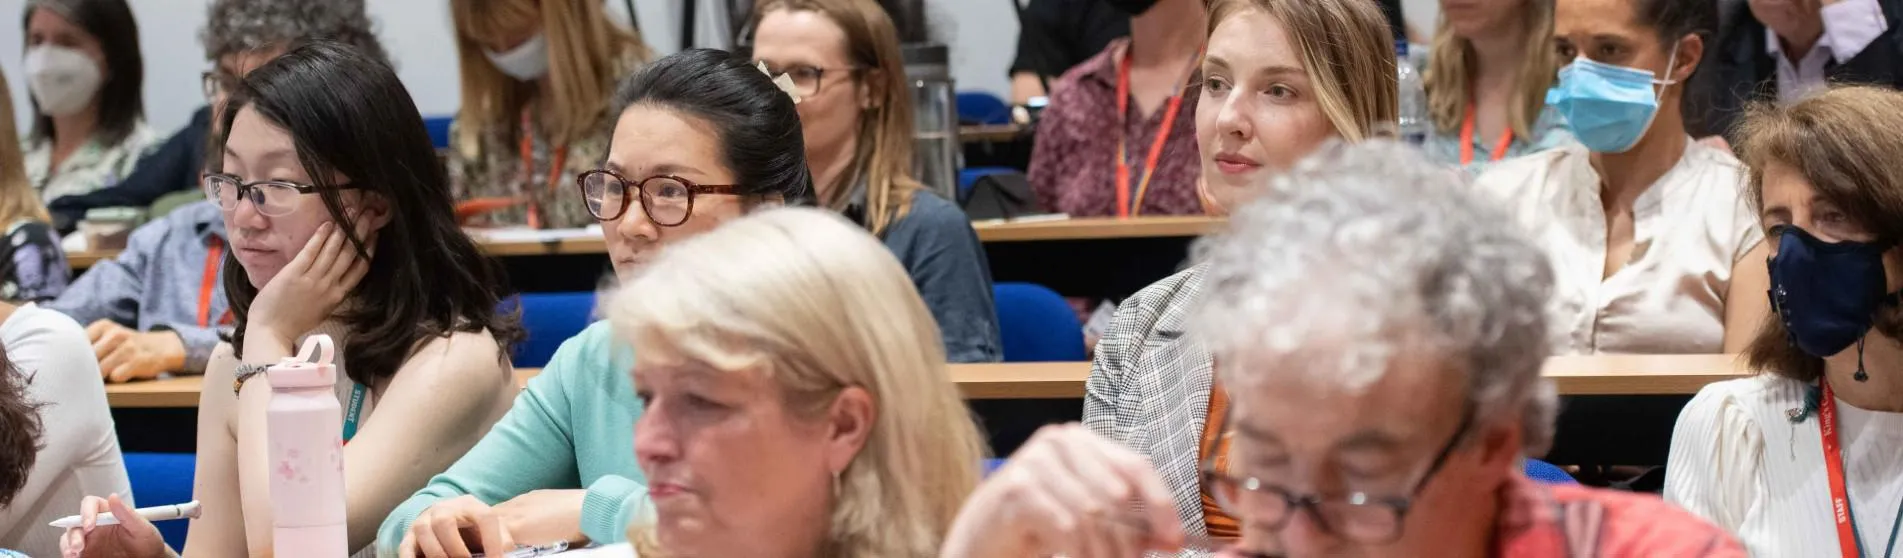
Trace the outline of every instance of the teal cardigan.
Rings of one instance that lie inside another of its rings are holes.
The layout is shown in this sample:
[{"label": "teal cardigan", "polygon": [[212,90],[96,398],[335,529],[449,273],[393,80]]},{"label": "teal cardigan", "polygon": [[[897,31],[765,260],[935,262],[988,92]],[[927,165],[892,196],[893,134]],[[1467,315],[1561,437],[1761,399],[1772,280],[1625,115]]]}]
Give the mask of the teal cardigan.
[{"label": "teal cardigan", "polygon": [[394,554],[416,516],[439,501],[469,494],[492,506],[537,489],[587,489],[581,516],[581,531],[593,542],[603,544],[623,542],[627,525],[637,517],[652,516],[644,479],[633,452],[633,427],[643,408],[634,393],[630,373],[634,356],[626,344],[615,339],[607,321],[595,323],[562,344],[541,374],[530,380],[502,419],[466,455],[399,506],[380,526],[377,542],[380,554]]}]

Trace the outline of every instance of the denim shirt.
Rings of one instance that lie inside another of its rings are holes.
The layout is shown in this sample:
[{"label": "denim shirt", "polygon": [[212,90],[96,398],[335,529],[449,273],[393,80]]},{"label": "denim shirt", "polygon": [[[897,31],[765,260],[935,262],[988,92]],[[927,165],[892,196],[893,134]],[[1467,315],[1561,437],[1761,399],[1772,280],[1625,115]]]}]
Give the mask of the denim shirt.
[{"label": "denim shirt", "polygon": [[207,200],[181,206],[159,220],[144,224],[132,232],[126,249],[110,260],[101,260],[75,280],[60,297],[42,306],[67,314],[83,326],[104,318],[139,331],[171,330],[178,334],[187,350],[185,372],[202,373],[214,347],[219,343],[219,321],[229,310],[222,280],[222,264],[214,266],[207,314],[211,325],[198,322],[200,293],[206,281],[206,261],[213,243],[223,246],[229,242],[219,209]]},{"label": "denim shirt", "polygon": [[[880,239],[907,272],[939,327],[948,361],[953,363],[996,362],[1002,359],[1002,342],[992,290],[992,281],[984,248],[962,209],[931,191],[921,190],[914,193],[908,214],[888,226]],[[850,202],[844,213],[850,219],[863,225],[866,205],[866,184],[862,178],[857,182]]]}]

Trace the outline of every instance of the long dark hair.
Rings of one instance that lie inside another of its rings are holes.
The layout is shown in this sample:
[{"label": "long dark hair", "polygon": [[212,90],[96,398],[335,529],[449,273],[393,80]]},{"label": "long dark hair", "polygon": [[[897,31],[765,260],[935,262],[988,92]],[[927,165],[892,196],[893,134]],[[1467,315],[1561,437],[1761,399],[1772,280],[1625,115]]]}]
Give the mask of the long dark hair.
[{"label": "long dark hair", "polygon": [[[104,144],[115,145],[124,140],[143,118],[143,66],[136,21],[125,0],[33,0],[24,12],[21,27],[24,32],[36,9],[50,9],[66,18],[99,41],[105,57],[105,79],[96,94],[99,98],[96,134]],[[29,140],[39,142],[50,139],[52,131],[52,117],[40,114],[38,100],[29,95],[35,114]]]},{"label": "long dark hair", "polygon": [[810,205],[813,199],[812,181],[805,156],[802,128],[792,99],[747,59],[725,51],[693,48],[657,60],[623,81],[613,99],[617,115],[638,104],[652,105],[690,114],[713,125],[721,145],[723,162],[734,174],[741,195],[780,194],[787,204]]},{"label": "long dark hair", "polygon": [[[360,258],[369,255],[331,180],[333,172],[346,176],[362,193],[383,198],[389,205],[389,223],[377,234],[377,255],[341,317],[351,332],[344,351],[345,370],[351,379],[366,385],[392,374],[423,341],[456,333],[488,330],[506,350],[520,336],[518,318],[497,313],[497,303],[508,287],[498,265],[479,251],[454,220],[448,181],[412,99],[388,64],[337,42],[319,40],[300,45],[250,73],[232,93],[219,130],[229,130],[238,112],[249,107],[291,135],[301,166],[311,178],[334,222],[346,233]],[[224,281],[235,320],[232,344],[241,358],[249,307],[259,292],[236,259],[226,256]],[[222,170],[222,157],[210,156],[207,165],[215,172]],[[222,152],[223,133],[216,142]]]}]

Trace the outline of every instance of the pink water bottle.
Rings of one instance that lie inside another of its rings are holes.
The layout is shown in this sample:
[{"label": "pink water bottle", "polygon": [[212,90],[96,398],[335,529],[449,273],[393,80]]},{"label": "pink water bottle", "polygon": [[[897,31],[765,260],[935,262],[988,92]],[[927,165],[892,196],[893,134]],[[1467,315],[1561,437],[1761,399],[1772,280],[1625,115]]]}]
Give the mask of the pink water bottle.
[{"label": "pink water bottle", "polygon": [[269,368],[266,374],[272,389],[267,416],[271,472],[270,493],[274,517],[273,550],[277,558],[321,557],[330,558],[348,556],[341,409],[333,390],[335,385],[334,346],[327,335],[313,335],[306,339],[299,354]]}]

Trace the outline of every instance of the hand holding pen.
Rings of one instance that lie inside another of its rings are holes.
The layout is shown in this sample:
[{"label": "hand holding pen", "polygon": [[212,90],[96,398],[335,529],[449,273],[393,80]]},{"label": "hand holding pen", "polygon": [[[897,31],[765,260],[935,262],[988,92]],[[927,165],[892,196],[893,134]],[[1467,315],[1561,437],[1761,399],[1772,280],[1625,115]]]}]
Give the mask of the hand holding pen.
[{"label": "hand holding pen", "polygon": [[[62,555],[68,558],[76,558],[87,555],[98,556],[119,556],[137,558],[160,558],[173,555],[152,523],[128,505],[116,493],[106,498],[88,496],[82,500],[78,525],[67,529],[60,542]],[[116,524],[101,520],[111,518]]]}]

